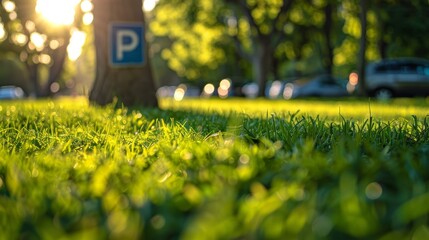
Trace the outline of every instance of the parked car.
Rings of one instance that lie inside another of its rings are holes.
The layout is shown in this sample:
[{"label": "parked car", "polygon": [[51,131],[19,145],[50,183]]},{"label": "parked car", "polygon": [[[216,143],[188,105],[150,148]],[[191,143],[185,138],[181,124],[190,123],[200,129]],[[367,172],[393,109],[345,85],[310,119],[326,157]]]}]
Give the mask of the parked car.
[{"label": "parked car", "polygon": [[24,92],[22,88],[14,86],[3,86],[1,87],[0,88],[0,100],[3,99],[19,99],[24,97]]},{"label": "parked car", "polygon": [[349,96],[346,86],[347,82],[341,80],[330,75],[321,75],[310,80],[304,83],[300,83],[300,81],[296,81],[295,83],[287,83],[284,89],[283,94],[286,99],[294,98],[309,97],[340,97]]},{"label": "parked car", "polygon": [[366,69],[365,88],[368,95],[373,96],[380,99],[384,98],[418,96],[429,96],[429,61],[424,59],[412,58],[399,58],[395,59],[387,59],[368,64]]}]

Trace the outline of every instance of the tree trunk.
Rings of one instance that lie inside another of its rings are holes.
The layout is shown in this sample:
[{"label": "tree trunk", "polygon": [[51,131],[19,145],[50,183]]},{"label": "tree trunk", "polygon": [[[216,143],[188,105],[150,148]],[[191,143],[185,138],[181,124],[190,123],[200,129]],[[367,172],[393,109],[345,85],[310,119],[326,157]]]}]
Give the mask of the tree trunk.
[{"label": "tree trunk", "polygon": [[375,10],[376,15],[377,19],[377,25],[378,29],[379,37],[377,44],[381,60],[387,58],[387,53],[388,41],[386,41],[386,39],[385,34],[386,36],[385,29],[385,21],[382,16],[381,12],[383,11],[382,6],[376,5]]},{"label": "tree trunk", "polygon": [[332,4],[329,0],[324,9],[325,17],[325,21],[323,26],[325,42],[326,50],[326,56],[323,57],[324,61],[323,60],[324,69],[327,74],[332,75],[333,71],[333,60],[334,56],[332,42],[332,20],[333,6]]},{"label": "tree trunk", "polygon": [[63,33],[64,35],[63,39],[64,41],[63,45],[56,49],[55,49],[51,55],[53,62],[53,63],[49,68],[49,74],[47,82],[42,86],[42,89],[40,89],[40,97],[47,97],[52,95],[50,88],[52,84],[53,83],[58,80],[63,71],[64,67],[64,64],[67,57],[67,48],[70,42],[70,33],[68,29]]},{"label": "tree trunk", "polygon": [[365,90],[365,84],[366,86],[365,77],[366,56],[365,58],[366,50],[367,33],[366,35],[367,28],[367,0],[361,0],[360,3],[360,18],[361,28],[360,47],[358,59],[358,66],[359,84],[360,86],[358,90],[359,91],[359,95],[364,96],[366,95]]},{"label": "tree trunk", "polygon": [[252,57],[253,76],[258,84],[259,88],[258,95],[260,97],[265,97],[265,90],[267,85],[268,77],[270,72],[273,59],[271,52],[270,41],[266,38],[261,37],[255,41],[255,51]]},{"label": "tree trunk", "polygon": [[27,61],[26,65],[29,75],[29,79],[31,83],[32,87],[32,93],[30,93],[30,95],[35,97],[39,97],[40,93],[39,78],[39,65],[35,63],[28,63]]},{"label": "tree trunk", "polygon": [[148,51],[148,45],[146,40],[144,46],[144,66],[129,66],[113,67],[109,62],[109,25],[114,22],[126,23],[140,23],[144,25],[145,21],[142,9],[142,0],[94,0],[94,30],[96,50],[96,58],[97,60],[95,81],[89,97],[91,101],[100,105],[105,105],[113,102],[115,98],[121,103],[127,106],[138,105],[148,107],[158,107],[154,78],[152,73]]},{"label": "tree trunk", "polygon": [[382,59],[386,59],[387,57],[387,50],[388,44],[386,40],[385,40],[383,36],[381,36],[379,40],[378,45],[380,57]]}]

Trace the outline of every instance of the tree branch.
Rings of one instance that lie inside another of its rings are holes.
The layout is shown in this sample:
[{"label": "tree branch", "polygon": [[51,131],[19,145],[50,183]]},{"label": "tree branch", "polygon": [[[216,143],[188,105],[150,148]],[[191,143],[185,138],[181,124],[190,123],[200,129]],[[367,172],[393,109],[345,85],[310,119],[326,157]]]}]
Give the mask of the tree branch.
[{"label": "tree branch", "polygon": [[282,42],[283,42],[286,37],[286,33],[284,32],[283,28],[279,28],[276,26],[280,25],[282,26],[285,24],[280,24],[280,21],[282,17],[287,17],[285,16],[289,13],[293,3],[294,3],[294,0],[283,0],[283,4],[279,11],[279,12],[273,21],[273,28],[272,33],[273,37],[275,37],[273,41],[273,45],[274,47],[278,45]]},{"label": "tree branch", "polygon": [[242,12],[246,18],[247,18],[250,25],[253,28],[257,31],[257,36],[259,37],[263,35],[264,35],[261,31],[258,25],[252,15],[252,10],[254,10],[255,9],[247,5],[245,0],[225,0],[226,3],[230,3],[236,5]]}]

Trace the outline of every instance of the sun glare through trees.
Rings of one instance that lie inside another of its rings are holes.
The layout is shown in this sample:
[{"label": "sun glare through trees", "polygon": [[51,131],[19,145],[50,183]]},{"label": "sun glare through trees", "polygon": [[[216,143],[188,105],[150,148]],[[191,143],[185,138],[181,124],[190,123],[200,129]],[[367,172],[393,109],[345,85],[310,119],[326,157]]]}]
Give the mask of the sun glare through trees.
[{"label": "sun glare through trees", "polygon": [[[71,25],[75,22],[76,12],[76,8],[80,7],[83,14],[82,21],[84,25],[90,25],[93,20],[93,16],[92,12],[93,6],[90,0],[85,0],[38,0],[36,7],[36,12],[40,14],[43,18],[49,22],[54,25]],[[67,48],[68,56],[70,60],[74,61],[80,56],[82,51],[82,47],[85,41],[86,37],[85,33],[76,29],[72,29],[70,43]]]},{"label": "sun glare through trees", "polygon": [[156,4],[157,4],[159,0],[143,0],[143,10],[147,12],[149,12],[153,10],[156,6]]},{"label": "sun glare through trees", "polygon": [[[54,25],[71,25],[75,22],[76,12],[75,8],[79,7],[83,13],[82,21],[84,25],[88,25],[92,24],[93,20],[93,13],[92,15],[93,6],[92,2],[88,0],[38,0],[36,7],[36,12],[42,16],[47,21]],[[82,45],[85,43],[86,35],[83,31],[73,30],[72,33],[71,41],[67,49],[69,58],[70,60],[75,61],[80,55],[82,51]],[[144,0],[143,9],[145,11],[152,11],[157,4],[158,0]],[[2,36],[1,31],[1,25],[0,28],[0,37]]]},{"label": "sun glare through trees", "polygon": [[78,0],[38,0],[36,7],[36,12],[40,13],[46,20],[55,24],[64,25],[70,25],[74,22],[75,14],[75,8],[80,1]]}]

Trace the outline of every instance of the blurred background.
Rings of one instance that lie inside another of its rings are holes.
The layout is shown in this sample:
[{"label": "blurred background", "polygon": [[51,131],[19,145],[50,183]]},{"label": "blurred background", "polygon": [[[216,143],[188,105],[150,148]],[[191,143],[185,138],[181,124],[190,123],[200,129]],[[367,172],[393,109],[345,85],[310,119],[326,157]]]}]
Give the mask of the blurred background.
[{"label": "blurred background", "polygon": [[[291,98],[301,96],[326,96],[338,97],[356,94],[356,87],[359,82],[359,53],[364,49],[365,62],[398,57],[429,58],[429,27],[427,14],[429,7],[429,0],[374,0],[370,1],[348,0],[185,0],[144,0],[142,6],[147,20],[146,38],[150,48],[151,62],[158,88],[157,94],[161,97],[172,97],[178,100],[188,97],[248,97]],[[0,86],[16,86],[23,90],[15,96],[48,97],[63,95],[88,95],[95,75],[95,55],[92,24],[94,17],[92,13],[93,5],[90,0],[2,0],[0,6]]]}]

